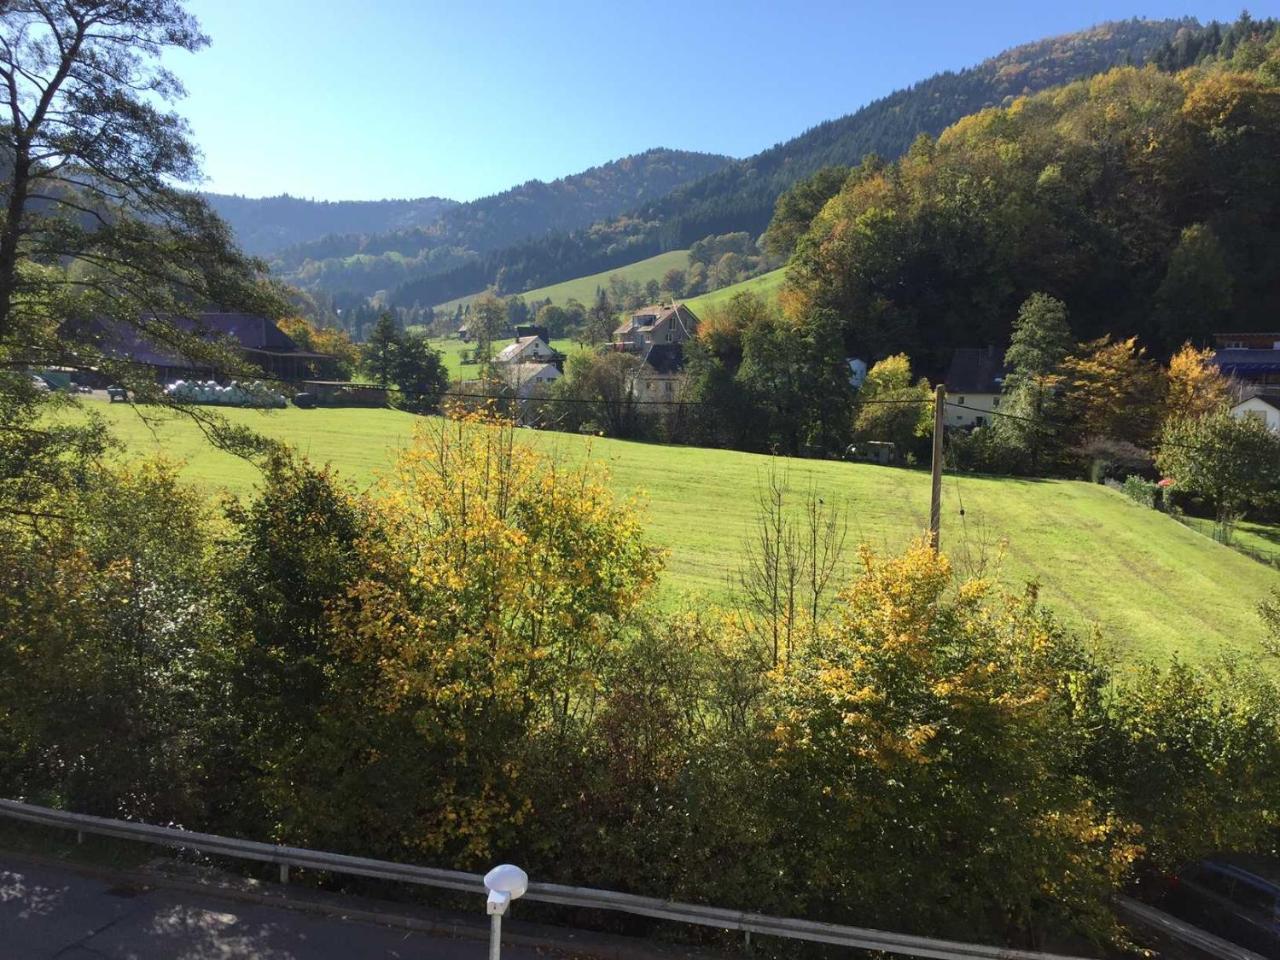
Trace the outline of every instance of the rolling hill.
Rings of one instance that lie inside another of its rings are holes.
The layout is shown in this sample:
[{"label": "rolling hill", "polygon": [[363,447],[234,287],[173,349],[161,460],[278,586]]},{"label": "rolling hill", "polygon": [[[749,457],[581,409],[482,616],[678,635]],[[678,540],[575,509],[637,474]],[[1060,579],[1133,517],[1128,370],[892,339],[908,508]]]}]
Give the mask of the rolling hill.
[{"label": "rolling hill", "polygon": [[[655,148],[551,182],[533,180],[493,196],[447,207],[435,223],[411,229],[369,234],[335,235],[282,250],[271,260],[276,275],[305,288],[367,295],[421,275],[453,269],[464,283],[484,253],[548,235],[560,235],[615,216],[723,167],[731,158],[717,155]],[[449,296],[468,293],[489,285],[479,280]]]},{"label": "rolling hill", "polygon": [[[945,478],[942,544],[961,570],[973,570],[1003,552],[1002,579],[1014,586],[1036,579],[1043,599],[1075,629],[1100,626],[1103,638],[1128,659],[1177,653],[1197,662],[1227,651],[1259,658],[1262,630],[1254,606],[1280,583],[1280,574],[1104,487],[1081,482],[963,477]],[[654,541],[671,550],[662,592],[668,604],[695,603],[727,593],[753,522],[756,487],[771,458],[737,452],[661,446],[521,430],[520,437],[571,463],[591,456],[606,463],[620,497],[643,490],[648,529]],[[847,511],[850,538],[879,548],[898,549],[927,526],[929,478],[928,472],[826,461],[781,460],[797,489],[813,483],[826,501]],[[363,487],[388,467],[423,419],[389,410],[289,410],[268,413],[230,410],[229,417],[290,442],[317,462],[331,462],[346,478]],[[161,453],[186,461],[186,476],[211,492],[249,493],[256,479],[252,465],[211,448],[199,430],[186,419],[148,426],[126,407],[93,403],[126,443],[129,455]]]},{"label": "rolling hill", "polygon": [[777,197],[791,185],[827,165],[854,165],[873,152],[888,160],[903,154],[920,133],[935,136],[959,119],[987,107],[1010,103],[1014,98],[1095,74],[1121,64],[1142,64],[1154,56],[1184,28],[1196,25],[1193,20],[1131,20],[1098,25],[1075,33],[1035,41],[1005,51],[973,67],[956,72],[946,71],[871,103],[847,116],[823,123],[786,142],[728,166],[637,209],[635,218],[642,221],[660,220],[666,240],[684,247],[705,235],[743,230],[759,235],[767,226]]},{"label": "rolling hill", "polygon": [[890,160],[902,154],[920,134],[936,135],[952,123],[979,110],[1128,63],[1142,64],[1161,54],[1179,33],[1197,26],[1194,20],[1130,20],[1102,25],[1010,49],[966,70],[942,72],[746,159],[731,163],[626,211],[624,215],[565,236],[556,235],[490,253],[479,262],[416,277],[391,292],[390,301],[400,306],[443,302],[487,286],[496,286],[500,293],[517,293],[582,275],[600,272],[670,249],[684,248],[707,235],[738,231],[760,234],[767,225],[779,194],[826,164],[856,164],[871,152]]},{"label": "rolling hill", "polygon": [[780,268],[755,277],[685,300],[686,304],[696,313],[726,303],[735,295],[746,292],[753,293],[766,299],[776,298],[785,279],[786,268]]},{"label": "rolling hill", "polygon": [[[660,281],[665,273],[672,268],[685,269],[688,264],[688,250],[671,251],[614,269],[527,291],[520,295],[528,302],[550,300],[553,304],[562,305],[571,299],[576,299],[588,307],[594,299],[598,288],[607,286],[611,276],[618,275],[629,281],[643,284],[652,279]],[[437,313],[454,311],[458,305],[465,305],[480,293],[474,293],[436,306]]]},{"label": "rolling hill", "polygon": [[253,198],[205,192],[204,197],[218,214],[230,225],[241,247],[251,254],[265,256],[295,245],[317,240],[330,235],[367,234],[429,226],[437,222],[446,210],[457,205],[456,201],[434,197],[402,200],[354,201],[316,201],[284,195],[276,197]]}]

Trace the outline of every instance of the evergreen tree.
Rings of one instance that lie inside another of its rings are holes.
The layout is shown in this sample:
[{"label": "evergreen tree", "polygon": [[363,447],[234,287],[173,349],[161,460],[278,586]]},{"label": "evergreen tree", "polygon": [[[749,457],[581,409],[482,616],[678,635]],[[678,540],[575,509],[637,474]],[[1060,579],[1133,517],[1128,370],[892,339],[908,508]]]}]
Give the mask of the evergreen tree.
[{"label": "evergreen tree", "polygon": [[393,368],[394,381],[401,393],[401,406],[418,413],[436,409],[450,381],[440,352],[431,348],[426,337],[411,334],[403,337],[396,352]]},{"label": "evergreen tree", "polygon": [[1043,378],[1055,373],[1074,345],[1069,324],[1067,308],[1061,301],[1043,293],[1034,293],[1022,303],[1013,326],[1010,346],[1005,356],[1005,363],[1009,370],[1008,381],[1011,387],[1036,378]]},{"label": "evergreen tree", "polygon": [[1007,415],[995,418],[994,431],[998,443],[1005,451],[1009,468],[1039,476],[1051,462],[1056,465],[1063,445],[1060,439],[1063,428],[1059,422],[1061,377],[1059,371],[1074,345],[1070,330],[1068,312],[1064,303],[1044,293],[1034,293],[1024,301],[1014,322],[1010,346],[1004,357],[1008,371],[1000,410]]},{"label": "evergreen tree", "polygon": [[588,312],[582,338],[586,343],[592,346],[607,342],[611,339],[615,325],[616,308],[607,291],[602,288],[598,288],[595,302]]},{"label": "evergreen tree", "polygon": [[388,387],[395,381],[396,367],[403,340],[398,324],[390,313],[383,312],[379,317],[362,351],[362,361],[366,372],[379,386]]}]

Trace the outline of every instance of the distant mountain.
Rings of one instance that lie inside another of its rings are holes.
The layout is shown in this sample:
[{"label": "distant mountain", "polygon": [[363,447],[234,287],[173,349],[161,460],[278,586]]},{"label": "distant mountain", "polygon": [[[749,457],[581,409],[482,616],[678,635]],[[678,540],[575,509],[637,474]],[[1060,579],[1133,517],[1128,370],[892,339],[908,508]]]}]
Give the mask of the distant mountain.
[{"label": "distant mountain", "polygon": [[319,239],[332,234],[371,234],[426,226],[436,223],[447,210],[458,205],[456,201],[434,197],[404,200],[350,201],[315,201],[284,195],[275,197],[255,198],[205,192],[204,196],[214,209],[232,228],[242,248],[251,253],[263,256],[277,252],[287,247]]},{"label": "distant mountain", "polygon": [[1136,19],[1099,25],[1076,33],[1040,40],[1007,50],[970,69],[939,74],[873,102],[850,115],[821,124],[795,138],[728,167],[638,209],[636,219],[662,221],[665,243],[679,249],[709,234],[745,230],[757,235],[768,226],[777,197],[794,183],[828,164],[851,165],[874,153],[891,160],[904,153],[921,132],[935,137],[958,119],[988,107],[1008,104],[1014,98],[1105,71],[1115,66],[1146,63],[1184,28],[1199,25],[1192,19],[1150,21]]},{"label": "distant mountain", "polygon": [[680,249],[707,235],[737,231],[762,232],[769,222],[777,198],[794,183],[828,164],[855,164],[872,152],[890,160],[902,155],[919,134],[936,135],[962,117],[1020,96],[1099,73],[1118,65],[1146,63],[1169,45],[1182,29],[1199,26],[1193,19],[1150,21],[1137,19],[1098,25],[1085,30],[1012,48],[969,69],[941,73],[876,101],[847,116],[821,124],[791,140],[720,169],[652,201],[634,206],[623,218],[576,233],[518,245],[434,276],[417,278],[391,294],[393,302],[403,305],[443,302],[497,281],[505,292],[514,292],[595,272],[671,249]]},{"label": "distant mountain", "polygon": [[273,258],[273,269],[286,279],[308,287],[334,292],[347,291],[368,295],[418,276],[472,262],[487,252],[556,233],[577,230],[601,220],[612,218],[725,167],[734,160],[726,156],[665,149],[654,149],[547,183],[533,180],[493,196],[444,208],[433,223],[371,235],[355,230],[344,236],[332,235],[284,249]]}]

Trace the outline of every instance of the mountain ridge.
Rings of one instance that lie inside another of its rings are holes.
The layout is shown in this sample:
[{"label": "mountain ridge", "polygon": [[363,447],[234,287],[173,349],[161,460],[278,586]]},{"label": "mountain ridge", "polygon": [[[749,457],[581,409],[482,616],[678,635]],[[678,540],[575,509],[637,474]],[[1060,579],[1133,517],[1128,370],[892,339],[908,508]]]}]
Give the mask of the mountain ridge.
[{"label": "mountain ridge", "polygon": [[[965,69],[942,71],[741,160],[710,154],[654,150],[548,183],[534,180],[489,197],[444,209],[437,222],[379,234],[329,236],[280,250],[273,256],[272,270],[289,282],[355,303],[384,290],[387,301],[403,308],[440,303],[491,285],[503,292],[519,292],[684,247],[705,236],[744,230],[756,236],[767,226],[778,196],[800,179],[829,164],[854,165],[870,152],[894,160],[922,133],[934,136],[962,117],[1021,96],[1130,63],[1147,63],[1181,31],[1200,26],[1193,18],[1149,20],[1133,19],[1096,24],[1085,29],[1014,46]],[[614,192],[607,203],[580,203],[570,216],[545,215],[549,194],[597,171],[614,171],[637,159],[665,153],[684,158],[707,157],[711,168],[696,176],[667,176],[643,197]],[[525,203],[544,212],[530,216]]]},{"label": "mountain ridge", "polygon": [[311,200],[284,193],[274,196],[254,197],[205,191],[200,194],[232,228],[242,248],[252,254],[263,256],[300,243],[334,234],[370,233],[428,225],[437,221],[446,210],[459,203],[455,200],[434,196],[372,200]]},{"label": "mountain ridge", "polygon": [[758,234],[767,226],[778,196],[800,179],[827,165],[853,165],[872,152],[889,161],[904,153],[921,133],[934,136],[961,118],[1012,99],[1097,74],[1118,65],[1150,62],[1181,32],[1200,28],[1194,18],[1151,20],[1133,19],[1103,23],[1009,48],[966,69],[940,72],[741,160],[612,220],[591,225],[590,229],[517,246],[440,273],[414,278],[389,293],[389,302],[402,307],[443,302],[493,284],[503,293],[520,291],[611,268],[621,263],[684,247],[708,235],[740,231]]},{"label": "mountain ridge", "polygon": [[271,258],[274,272],[302,286],[334,292],[342,286],[331,282],[332,275],[345,276],[337,263],[345,262],[350,269],[344,272],[367,281],[360,290],[365,294],[392,284],[396,272],[445,270],[490,251],[552,233],[573,231],[613,217],[734,161],[723,155],[657,147],[550,181],[531,180],[495,194],[447,207],[434,223],[381,234],[331,235],[281,250]]}]

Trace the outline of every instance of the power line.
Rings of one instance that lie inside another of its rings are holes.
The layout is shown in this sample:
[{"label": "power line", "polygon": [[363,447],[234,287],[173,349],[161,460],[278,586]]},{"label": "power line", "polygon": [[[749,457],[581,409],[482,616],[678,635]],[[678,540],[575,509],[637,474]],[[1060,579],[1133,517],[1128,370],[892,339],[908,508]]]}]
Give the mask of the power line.
[{"label": "power line", "polygon": [[[982,414],[1005,418],[1033,425],[1063,429],[1070,429],[1073,425],[1062,422],[1010,413],[996,409],[988,409],[947,401],[947,405]],[[1170,441],[1161,441],[1161,445],[1191,450],[1202,450],[1202,445],[1178,443]]]}]

